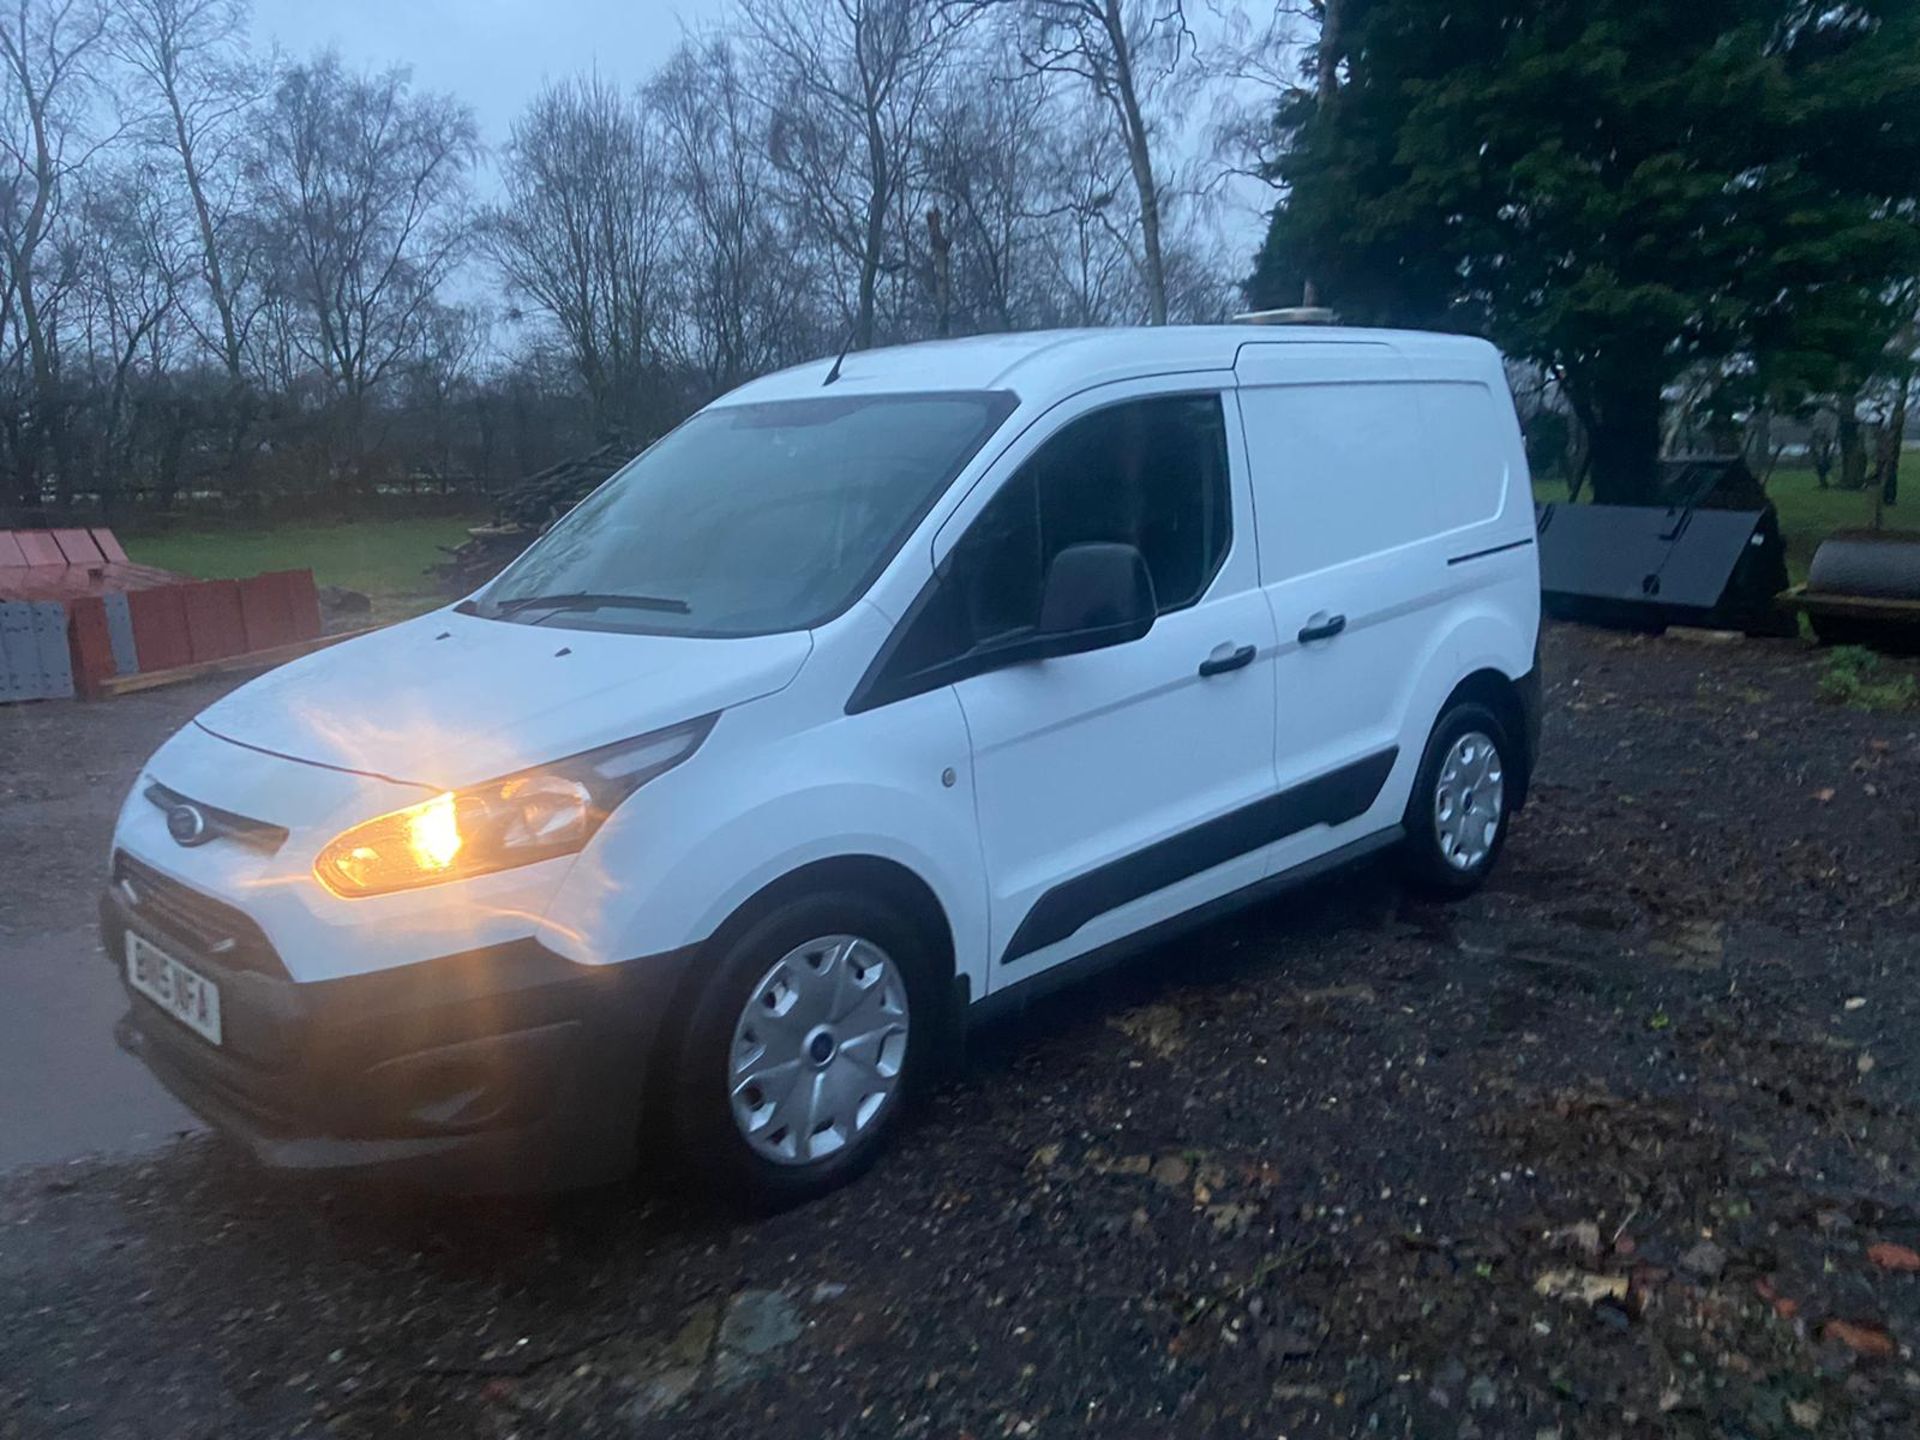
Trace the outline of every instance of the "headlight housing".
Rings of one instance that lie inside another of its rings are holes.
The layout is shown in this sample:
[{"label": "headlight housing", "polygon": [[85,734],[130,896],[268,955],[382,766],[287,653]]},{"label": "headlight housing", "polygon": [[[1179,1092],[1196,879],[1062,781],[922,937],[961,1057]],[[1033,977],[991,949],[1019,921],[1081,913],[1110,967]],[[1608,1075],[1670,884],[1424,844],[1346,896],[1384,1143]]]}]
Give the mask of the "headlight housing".
[{"label": "headlight housing", "polygon": [[580,851],[612,811],[641,786],[685,761],[703,743],[717,716],[706,717],[464,789],[449,792],[357,825],[332,840],[315,860],[315,873],[326,888],[344,898],[358,898],[469,878]]}]

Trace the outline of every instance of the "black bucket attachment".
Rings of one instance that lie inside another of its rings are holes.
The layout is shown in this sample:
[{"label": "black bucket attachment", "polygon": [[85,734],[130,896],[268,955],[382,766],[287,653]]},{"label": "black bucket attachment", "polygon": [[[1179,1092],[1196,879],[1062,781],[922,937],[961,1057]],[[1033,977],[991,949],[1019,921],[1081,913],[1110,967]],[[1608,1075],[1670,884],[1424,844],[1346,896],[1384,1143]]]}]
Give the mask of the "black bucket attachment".
[{"label": "black bucket attachment", "polygon": [[1544,609],[1555,618],[1653,632],[1674,624],[1742,631],[1750,635],[1782,636],[1797,633],[1794,618],[1775,603],[1788,584],[1784,545],[1773,509],[1742,510],[1555,504],[1541,507],[1537,514]]}]

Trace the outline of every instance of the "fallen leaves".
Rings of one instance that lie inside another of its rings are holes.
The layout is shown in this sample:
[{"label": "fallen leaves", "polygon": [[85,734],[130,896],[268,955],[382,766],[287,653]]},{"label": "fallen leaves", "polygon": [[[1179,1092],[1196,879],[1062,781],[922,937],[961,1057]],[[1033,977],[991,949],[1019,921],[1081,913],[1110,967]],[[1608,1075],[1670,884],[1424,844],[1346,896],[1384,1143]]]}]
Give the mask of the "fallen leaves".
[{"label": "fallen leaves", "polygon": [[1601,1248],[1601,1238],[1598,1223],[1587,1220],[1547,1233],[1546,1240],[1557,1248],[1570,1251],[1592,1259],[1598,1258]]},{"label": "fallen leaves", "polygon": [[1258,1206],[1243,1204],[1218,1204],[1206,1207],[1205,1213],[1217,1233],[1224,1236],[1236,1237],[1245,1233],[1258,1213]]},{"label": "fallen leaves", "polygon": [[1137,1008],[1110,1018],[1108,1024],[1161,1059],[1170,1059],[1184,1049],[1186,1043],[1181,1012],[1172,1005],[1156,1004]]},{"label": "fallen leaves", "polygon": [[1885,1331],[1874,1326],[1833,1319],[1825,1322],[1821,1329],[1823,1339],[1840,1343],[1864,1358],[1881,1359],[1892,1357],[1896,1351],[1895,1343]]},{"label": "fallen leaves", "polygon": [[1183,1186],[1191,1175],[1191,1164],[1180,1156],[1164,1156],[1153,1164],[1149,1173],[1151,1178],[1158,1184],[1171,1188]]},{"label": "fallen leaves", "polygon": [[1227,1170],[1221,1164],[1209,1162],[1197,1165],[1194,1171],[1193,1200],[1198,1205],[1205,1206],[1211,1202],[1215,1192],[1225,1187],[1228,1181]]},{"label": "fallen leaves", "polygon": [[1554,1269],[1542,1273],[1535,1281],[1534,1290],[1541,1297],[1593,1305],[1605,1300],[1624,1301],[1629,1293],[1629,1279],[1622,1275],[1604,1275],[1570,1269]]},{"label": "fallen leaves", "polygon": [[1869,1261],[1882,1270],[1900,1273],[1920,1273],[1920,1253],[1908,1247],[1890,1242],[1881,1242],[1870,1246],[1867,1252]]},{"label": "fallen leaves", "polygon": [[1781,1295],[1770,1278],[1761,1277],[1753,1283],[1757,1295],[1768,1304],[1778,1318],[1787,1321],[1793,1321],[1799,1313],[1799,1303],[1790,1297]]},{"label": "fallen leaves", "polygon": [[1786,1410],[1789,1418],[1802,1429],[1813,1430],[1817,1428],[1823,1416],[1823,1409],[1817,1402],[1802,1400],[1787,1401]]}]

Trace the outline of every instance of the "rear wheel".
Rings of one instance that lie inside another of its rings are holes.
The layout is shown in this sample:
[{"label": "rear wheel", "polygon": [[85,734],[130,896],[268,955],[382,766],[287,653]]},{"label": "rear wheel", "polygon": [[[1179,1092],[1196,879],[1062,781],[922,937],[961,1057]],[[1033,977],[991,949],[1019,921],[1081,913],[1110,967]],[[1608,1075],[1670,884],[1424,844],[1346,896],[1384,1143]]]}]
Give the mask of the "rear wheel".
[{"label": "rear wheel", "polygon": [[1404,823],[1407,833],[1405,861],[1409,882],[1422,892],[1442,897],[1465,895],[1478,887],[1494,867],[1506,838],[1515,787],[1508,763],[1515,752],[1505,727],[1493,710],[1476,702],[1465,702],[1448,709],[1434,729],[1417,774]]},{"label": "rear wheel", "polygon": [[939,1000],[924,939],[906,917],[882,902],[851,894],[821,894],[786,903],[752,925],[726,946],[692,1009],[672,1088],[672,1126],[679,1156],[709,1186],[726,1197],[759,1206],[793,1203],[825,1192],[854,1177],[875,1159],[918,1094],[933,1054]]}]

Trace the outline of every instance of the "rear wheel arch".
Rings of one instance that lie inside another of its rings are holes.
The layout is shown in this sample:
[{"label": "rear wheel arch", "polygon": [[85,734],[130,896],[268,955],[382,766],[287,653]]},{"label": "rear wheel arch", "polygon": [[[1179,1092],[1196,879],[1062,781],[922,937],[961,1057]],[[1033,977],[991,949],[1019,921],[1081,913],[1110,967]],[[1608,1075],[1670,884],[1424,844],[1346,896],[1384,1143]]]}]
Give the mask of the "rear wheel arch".
[{"label": "rear wheel arch", "polygon": [[1435,727],[1457,706],[1463,703],[1478,703],[1491,710],[1501,722],[1509,741],[1520,752],[1507,758],[1516,784],[1512,807],[1517,810],[1524,804],[1530,784],[1533,755],[1526,753],[1526,712],[1515,681],[1497,669],[1486,668],[1474,672],[1459,682],[1441,705],[1435,717]]}]

